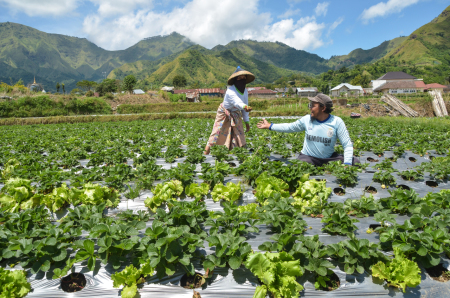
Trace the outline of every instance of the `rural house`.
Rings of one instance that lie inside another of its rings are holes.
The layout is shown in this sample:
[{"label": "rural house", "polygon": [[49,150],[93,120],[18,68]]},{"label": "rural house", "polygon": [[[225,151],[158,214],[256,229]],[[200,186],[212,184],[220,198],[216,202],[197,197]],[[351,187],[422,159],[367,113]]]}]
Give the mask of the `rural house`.
[{"label": "rural house", "polygon": [[360,86],[354,86],[348,83],[342,83],[337,86],[331,89],[331,96],[340,96],[343,94],[361,96],[359,95],[364,95],[364,91],[362,87]]},{"label": "rural house", "polygon": [[296,88],[296,92],[297,96],[302,97],[312,97],[316,96],[319,92],[318,88],[316,87],[298,87],[300,88]]},{"label": "rural house", "polygon": [[430,91],[435,90],[442,92],[440,93],[444,92],[444,89],[448,87],[447,86],[436,83],[432,83],[430,84],[426,84],[426,91]]},{"label": "rural house", "polygon": [[251,97],[264,98],[269,99],[273,99],[277,97],[277,92],[267,89],[260,89],[258,90],[249,90],[248,92],[248,96]]},{"label": "rural house", "polygon": [[425,91],[426,89],[425,85],[422,80],[415,77],[406,73],[398,71],[400,72],[389,72],[377,79],[370,82],[372,86],[375,94],[379,93],[402,94],[421,92]]}]

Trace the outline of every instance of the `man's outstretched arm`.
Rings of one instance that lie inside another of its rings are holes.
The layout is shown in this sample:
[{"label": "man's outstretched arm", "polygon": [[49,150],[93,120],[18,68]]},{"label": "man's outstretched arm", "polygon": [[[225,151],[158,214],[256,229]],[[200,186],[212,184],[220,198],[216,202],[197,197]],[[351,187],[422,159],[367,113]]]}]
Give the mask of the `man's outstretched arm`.
[{"label": "man's outstretched arm", "polygon": [[269,123],[267,120],[263,118],[257,125],[258,128],[263,129],[269,129],[274,131],[287,133],[294,132],[300,132],[305,130],[305,127],[303,123],[300,119],[292,123],[288,123],[278,124]]}]

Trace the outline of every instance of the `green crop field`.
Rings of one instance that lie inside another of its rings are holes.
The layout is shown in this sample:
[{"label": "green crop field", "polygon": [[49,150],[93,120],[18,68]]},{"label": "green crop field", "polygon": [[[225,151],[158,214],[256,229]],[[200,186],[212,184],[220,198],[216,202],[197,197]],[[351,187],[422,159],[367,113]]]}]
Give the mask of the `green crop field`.
[{"label": "green crop field", "polygon": [[[251,129],[247,136],[247,148],[235,148],[231,152],[222,146],[212,147],[211,155],[202,155],[213,124],[213,119],[179,119],[123,122],[1,126],[0,159],[0,290],[5,297],[63,297],[64,290],[83,291],[87,295],[134,297],[139,292],[142,297],[159,295],[162,287],[174,296],[191,295],[194,288],[203,297],[224,297],[229,295],[228,288],[239,289],[241,297],[286,297],[313,296],[323,291],[335,291],[341,296],[369,295],[409,297],[424,295],[432,290],[439,295],[450,290],[447,284],[433,279],[448,280],[447,271],[440,265],[449,263],[450,245],[450,196],[449,119],[344,118],[354,146],[354,154],[363,162],[357,167],[346,167],[337,161],[318,168],[295,159],[303,146],[304,133],[283,134],[256,128],[257,119],[251,119]],[[89,281],[79,285],[77,276],[63,279],[72,272],[82,272]],[[291,119],[269,118],[274,123],[295,121]],[[350,293],[339,291],[348,287],[355,289]],[[337,145],[335,151],[342,154],[343,146]],[[42,287],[42,281],[54,285],[48,288]],[[104,283],[101,289],[95,284],[101,279]]]}]

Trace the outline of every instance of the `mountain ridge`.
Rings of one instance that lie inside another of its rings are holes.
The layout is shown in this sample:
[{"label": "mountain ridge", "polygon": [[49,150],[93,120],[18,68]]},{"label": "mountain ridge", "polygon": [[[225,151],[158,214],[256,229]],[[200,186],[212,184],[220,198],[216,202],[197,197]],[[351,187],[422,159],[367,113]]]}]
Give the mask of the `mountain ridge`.
[{"label": "mountain ridge", "polygon": [[[331,69],[335,70],[360,64],[371,63],[384,59],[396,59],[402,62],[420,66],[433,65],[447,65],[450,61],[450,9],[450,5],[441,14],[406,37],[401,37],[386,41],[375,47],[365,50],[358,48],[345,55],[333,56],[328,60],[314,54],[292,48],[282,42],[260,42],[252,40],[236,40],[224,45],[218,45],[210,50],[191,42],[185,37],[175,32],[169,35],[149,37],[124,50],[116,51],[105,50],[86,39],[58,34],[46,33],[24,25],[8,22],[0,24],[0,64],[5,65],[0,73],[0,81],[8,82],[23,79],[26,84],[32,81],[35,75],[38,82],[43,83],[47,90],[53,90],[56,82],[65,83],[67,91],[75,87],[76,82],[85,79],[99,81],[107,74],[109,78],[122,78],[127,74],[133,73],[140,79],[150,83],[164,82],[168,83],[176,71],[186,75],[189,81],[194,81],[194,77],[204,77],[204,83],[210,83],[225,78],[232,69],[241,64],[259,74],[265,83],[273,77],[264,73],[268,71],[278,75],[294,73],[299,71],[317,75]],[[191,64],[198,69],[190,74],[187,66]],[[205,77],[199,71],[200,61],[204,67]],[[213,69],[214,67],[227,73],[223,76]],[[185,59],[200,59],[197,63]],[[184,56],[180,57],[185,51],[191,51]]]}]

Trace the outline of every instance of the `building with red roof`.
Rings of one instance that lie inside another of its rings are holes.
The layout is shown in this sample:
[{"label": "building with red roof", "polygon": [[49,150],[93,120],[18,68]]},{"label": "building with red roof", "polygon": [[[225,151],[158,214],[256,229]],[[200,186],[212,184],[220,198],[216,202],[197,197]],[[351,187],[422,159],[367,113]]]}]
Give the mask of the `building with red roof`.
[{"label": "building with red roof", "polygon": [[426,89],[427,91],[436,90],[441,92],[442,93],[447,86],[436,83],[432,83],[430,84],[426,84]]}]

